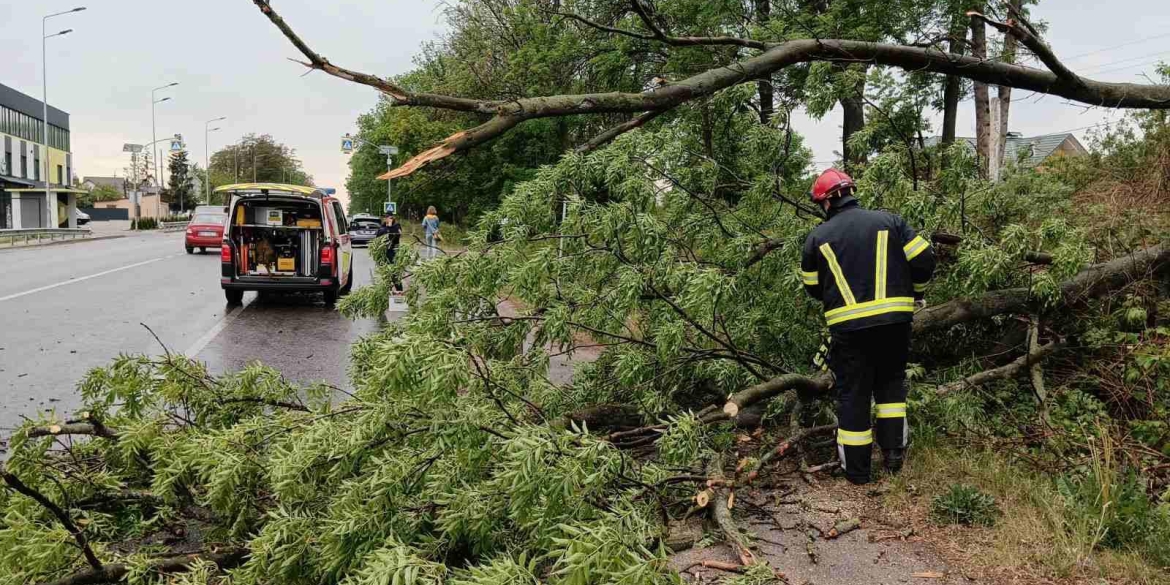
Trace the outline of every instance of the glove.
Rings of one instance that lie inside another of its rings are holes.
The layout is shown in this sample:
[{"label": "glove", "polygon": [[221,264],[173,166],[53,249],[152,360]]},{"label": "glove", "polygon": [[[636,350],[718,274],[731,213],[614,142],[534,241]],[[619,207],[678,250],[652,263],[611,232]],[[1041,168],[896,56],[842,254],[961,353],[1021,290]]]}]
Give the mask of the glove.
[{"label": "glove", "polygon": [[921,299],[917,299],[914,304],[915,304],[915,313],[919,312],[927,307],[927,303],[924,297]]}]

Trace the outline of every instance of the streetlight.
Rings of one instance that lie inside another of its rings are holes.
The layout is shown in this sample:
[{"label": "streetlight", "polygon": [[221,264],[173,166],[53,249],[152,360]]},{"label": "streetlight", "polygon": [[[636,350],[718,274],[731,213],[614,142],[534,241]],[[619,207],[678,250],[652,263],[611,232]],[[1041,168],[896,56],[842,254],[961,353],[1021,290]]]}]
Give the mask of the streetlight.
[{"label": "streetlight", "polygon": [[49,152],[47,98],[47,39],[68,34],[74,29],[67,29],[49,36],[46,32],[48,19],[58,16],[83,11],[86,7],[78,7],[73,9],[44,16],[42,20],[42,71],[43,93],[42,97],[43,107],[43,144],[45,150],[43,154],[46,204],[51,220],[59,225],[60,219],[56,217],[57,206],[52,193],[49,172]]},{"label": "streetlight", "polygon": [[[178,82],[174,82],[152,89],[152,140],[155,144],[158,142],[155,131],[155,105],[170,100],[170,96],[157,100],[154,98],[157,91],[177,86]],[[161,176],[159,172],[158,159],[159,155],[157,147],[152,147],[152,152],[154,155],[154,169],[156,173],[156,178],[159,182],[160,191],[161,193]]]},{"label": "streetlight", "polygon": [[209,125],[214,122],[225,120],[227,116],[225,116],[205,121],[205,178],[204,178],[206,198],[206,204],[210,205],[210,173],[208,151],[209,133],[221,129],[217,127],[209,130]]}]

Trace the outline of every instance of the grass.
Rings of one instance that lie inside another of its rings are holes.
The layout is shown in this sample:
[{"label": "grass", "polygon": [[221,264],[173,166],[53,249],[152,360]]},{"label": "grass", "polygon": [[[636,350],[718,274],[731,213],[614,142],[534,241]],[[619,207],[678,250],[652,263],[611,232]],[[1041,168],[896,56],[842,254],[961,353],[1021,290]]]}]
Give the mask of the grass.
[{"label": "grass", "polygon": [[1100,548],[1100,523],[1087,521],[1086,516],[1070,508],[1073,504],[1062,495],[1053,479],[1009,460],[1001,454],[973,447],[927,446],[913,451],[902,473],[891,480],[891,489],[886,498],[886,509],[894,514],[908,516],[925,525],[936,497],[947,499],[956,484],[963,484],[994,499],[1001,511],[993,527],[972,527],[952,526],[924,528],[927,537],[953,560],[994,581],[1023,582],[1114,583],[1149,585],[1170,583],[1170,572],[1154,566],[1139,554]]}]

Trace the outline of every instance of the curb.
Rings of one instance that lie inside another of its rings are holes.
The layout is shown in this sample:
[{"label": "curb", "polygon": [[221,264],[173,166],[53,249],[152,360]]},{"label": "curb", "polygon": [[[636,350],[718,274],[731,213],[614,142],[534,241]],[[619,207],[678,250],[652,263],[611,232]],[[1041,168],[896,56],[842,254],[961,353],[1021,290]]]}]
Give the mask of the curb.
[{"label": "curb", "polygon": [[96,241],[123,238],[127,235],[107,235],[105,236],[93,236],[86,238],[77,238],[69,240],[53,241],[41,244],[37,244],[16,246],[10,246],[0,247],[0,252],[6,251],[30,249],[37,248],[72,244]]}]

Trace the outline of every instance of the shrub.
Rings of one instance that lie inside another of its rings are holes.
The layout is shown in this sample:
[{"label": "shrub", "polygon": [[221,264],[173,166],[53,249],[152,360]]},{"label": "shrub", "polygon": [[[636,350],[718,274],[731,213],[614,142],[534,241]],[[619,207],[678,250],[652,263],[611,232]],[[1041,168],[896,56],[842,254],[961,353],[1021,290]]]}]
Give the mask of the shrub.
[{"label": "shrub", "polygon": [[150,217],[144,217],[131,221],[131,230],[152,230],[158,228],[158,220]]},{"label": "shrub", "polygon": [[994,497],[981,491],[976,487],[964,484],[953,484],[948,491],[935,497],[932,503],[931,514],[935,521],[941,524],[961,524],[971,526],[975,525],[991,527],[995,524],[999,511]]}]

